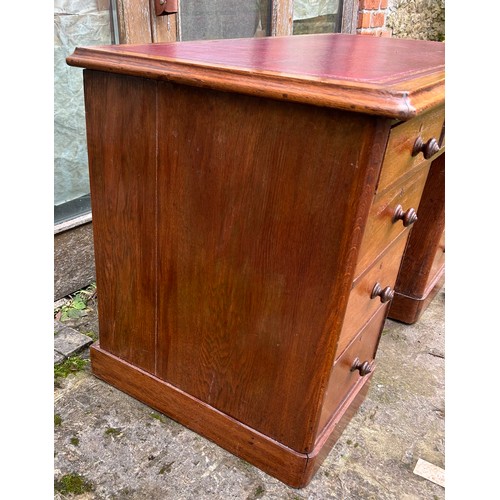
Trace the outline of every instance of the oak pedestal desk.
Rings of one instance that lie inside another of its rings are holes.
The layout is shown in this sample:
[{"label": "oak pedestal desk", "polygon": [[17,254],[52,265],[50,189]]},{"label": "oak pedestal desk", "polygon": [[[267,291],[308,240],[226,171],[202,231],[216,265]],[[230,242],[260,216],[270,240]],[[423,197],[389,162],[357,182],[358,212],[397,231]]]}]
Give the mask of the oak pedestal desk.
[{"label": "oak pedestal desk", "polygon": [[375,354],[411,226],[418,223],[416,213],[432,159],[439,153],[444,117],[444,47],[442,43],[336,34],[77,48],[67,63],[83,67],[100,327],[99,343],[91,348],[93,374],[160,411],[293,487],[306,486],[364,397],[375,366]]}]

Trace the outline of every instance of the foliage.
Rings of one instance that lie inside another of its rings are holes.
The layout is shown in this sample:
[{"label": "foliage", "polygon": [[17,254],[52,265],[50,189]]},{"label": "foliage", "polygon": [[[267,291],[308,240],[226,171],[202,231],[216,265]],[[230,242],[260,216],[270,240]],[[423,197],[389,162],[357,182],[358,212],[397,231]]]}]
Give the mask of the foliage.
[{"label": "foliage", "polygon": [[89,304],[96,296],[97,290],[95,283],[90,285],[90,286],[71,295],[69,297],[65,304],[57,308],[54,312],[55,318],[61,321],[66,321],[79,318],[88,314]]},{"label": "foliage", "polygon": [[386,23],[387,27],[392,29],[392,36],[396,38],[404,38],[419,39],[435,41],[444,41],[445,35],[445,0],[393,0]]}]

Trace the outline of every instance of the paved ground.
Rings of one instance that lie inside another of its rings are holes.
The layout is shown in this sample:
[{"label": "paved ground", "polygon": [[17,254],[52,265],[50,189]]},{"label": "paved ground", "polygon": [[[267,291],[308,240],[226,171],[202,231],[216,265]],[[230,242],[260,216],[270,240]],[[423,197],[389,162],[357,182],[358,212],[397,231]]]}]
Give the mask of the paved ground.
[{"label": "paved ground", "polygon": [[436,297],[417,324],[409,326],[388,320],[383,333],[377,357],[377,369],[367,398],[310,484],[299,491],[287,486],[166,417],[92,376],[87,362],[88,346],[98,335],[95,296],[77,316],[56,323],[54,362],[62,369],[69,364],[59,364],[69,357],[71,371],[67,377],[56,376],[54,417],[55,427],[55,499],[78,497],[82,499],[186,500],[191,499],[283,499],[287,500],[310,499],[390,499],[399,500],[444,499],[444,487],[413,472],[419,459],[444,469],[444,289]]}]

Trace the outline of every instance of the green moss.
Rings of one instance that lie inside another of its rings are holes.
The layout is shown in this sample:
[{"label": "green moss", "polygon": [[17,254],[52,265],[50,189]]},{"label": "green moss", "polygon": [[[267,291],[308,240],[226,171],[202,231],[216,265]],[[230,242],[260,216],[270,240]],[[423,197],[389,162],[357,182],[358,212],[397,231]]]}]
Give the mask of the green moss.
[{"label": "green moss", "polygon": [[255,499],[259,498],[263,496],[265,492],[265,488],[263,486],[259,485],[255,488],[255,489],[253,493],[254,496],[252,497]]},{"label": "green moss", "polygon": [[155,419],[161,421],[159,422],[166,423],[168,418],[163,415],[156,412],[152,412],[151,414],[150,412],[150,416]]},{"label": "green moss", "polygon": [[94,342],[97,341],[98,337],[98,336],[95,332],[91,331],[89,331],[84,334],[91,338]]},{"label": "green moss", "polygon": [[62,421],[62,419],[60,415],[58,414],[54,414],[54,426],[57,426],[61,425]]},{"label": "green moss", "polygon": [[78,356],[72,356],[59,365],[54,366],[54,379],[65,378],[71,373],[75,373],[85,369],[89,362],[89,359],[83,359]]},{"label": "green moss", "polygon": [[77,446],[79,445],[79,440],[78,438],[73,436],[72,438],[71,436],[70,442],[72,445]]},{"label": "green moss", "polygon": [[120,435],[122,432],[123,431],[119,428],[115,428],[109,427],[105,430],[104,435],[116,436]]},{"label": "green moss", "polygon": [[63,476],[58,480],[54,481],[54,486],[55,490],[62,494],[68,494],[72,493],[77,495],[92,491],[94,490],[94,485],[89,481],[82,476],[78,474],[71,473]]}]

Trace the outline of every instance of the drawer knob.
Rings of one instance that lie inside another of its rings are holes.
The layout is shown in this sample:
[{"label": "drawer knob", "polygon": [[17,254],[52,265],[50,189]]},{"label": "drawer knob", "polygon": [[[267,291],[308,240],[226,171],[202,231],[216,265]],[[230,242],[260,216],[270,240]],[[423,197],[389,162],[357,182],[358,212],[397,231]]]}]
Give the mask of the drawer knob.
[{"label": "drawer knob", "polygon": [[412,156],[417,156],[421,151],[425,159],[429,159],[439,151],[440,147],[438,141],[434,138],[429,139],[425,144],[420,136],[416,140],[412,152]]},{"label": "drawer knob", "polygon": [[394,290],[393,290],[388,286],[382,289],[381,285],[377,282],[374,286],[370,297],[372,299],[379,297],[381,302],[385,303],[392,300],[394,296]]},{"label": "drawer knob", "polygon": [[356,357],[353,363],[351,368],[351,372],[358,370],[360,375],[362,377],[367,375],[372,372],[373,369],[372,364],[367,361],[361,362],[359,358],[357,357]]},{"label": "drawer knob", "polygon": [[407,209],[409,210],[403,211],[402,205],[397,205],[395,209],[393,219],[393,224],[399,220],[403,220],[403,227],[407,227],[413,224],[418,219],[416,211],[412,208]]}]

